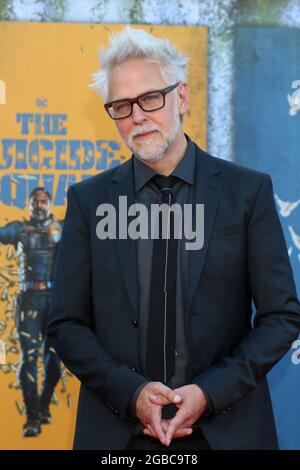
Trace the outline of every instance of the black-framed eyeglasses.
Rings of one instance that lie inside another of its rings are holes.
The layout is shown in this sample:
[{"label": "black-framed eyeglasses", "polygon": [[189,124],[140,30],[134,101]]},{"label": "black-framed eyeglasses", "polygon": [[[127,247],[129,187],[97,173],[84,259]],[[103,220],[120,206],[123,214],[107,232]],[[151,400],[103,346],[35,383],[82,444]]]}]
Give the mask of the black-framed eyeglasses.
[{"label": "black-framed eyeglasses", "polygon": [[105,104],[104,106],[107,112],[111,118],[115,120],[122,119],[129,117],[132,113],[134,103],[137,103],[142,110],[146,112],[150,112],[158,110],[165,106],[165,96],[170,92],[176,88],[180,83],[180,82],[175,83],[175,84],[162,89],[151,91],[138,96],[135,98],[126,98],[110,102]]}]

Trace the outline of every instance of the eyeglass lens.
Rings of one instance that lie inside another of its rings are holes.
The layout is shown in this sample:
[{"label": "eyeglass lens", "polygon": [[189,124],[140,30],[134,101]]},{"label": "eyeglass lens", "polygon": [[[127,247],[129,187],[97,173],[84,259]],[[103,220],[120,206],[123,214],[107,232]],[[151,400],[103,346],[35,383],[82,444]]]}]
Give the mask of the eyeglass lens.
[{"label": "eyeglass lens", "polygon": [[[160,92],[156,92],[152,93],[149,93],[140,97],[137,102],[144,111],[152,111],[158,109],[162,107],[164,103],[164,95]],[[113,103],[109,108],[109,112],[113,118],[120,118],[131,115],[131,109],[132,103],[129,101],[119,101],[121,102]]]}]

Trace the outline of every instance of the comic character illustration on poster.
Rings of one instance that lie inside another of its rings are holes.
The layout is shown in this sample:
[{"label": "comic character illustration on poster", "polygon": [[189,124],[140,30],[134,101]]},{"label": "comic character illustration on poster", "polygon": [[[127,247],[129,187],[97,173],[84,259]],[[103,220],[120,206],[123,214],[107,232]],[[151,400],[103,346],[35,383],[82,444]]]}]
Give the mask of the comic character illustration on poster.
[{"label": "comic character illustration on poster", "polygon": [[[13,221],[0,228],[0,242],[5,245],[11,245],[15,247],[19,271],[18,292],[15,299],[14,315],[16,332],[21,355],[18,371],[19,385],[22,391],[26,414],[26,421],[23,428],[23,437],[34,437],[41,433],[41,426],[51,422],[50,402],[61,373],[59,360],[55,352],[49,345],[45,335],[45,331],[47,322],[54,279],[56,253],[62,230],[62,222],[57,220],[50,212],[51,202],[51,195],[45,188],[37,187],[31,193],[29,199],[29,208],[30,216],[28,220],[20,221]],[[41,392],[38,391],[38,357],[40,346],[42,350],[42,354],[44,371]],[[1,273],[2,277],[9,281],[5,274]]]}]

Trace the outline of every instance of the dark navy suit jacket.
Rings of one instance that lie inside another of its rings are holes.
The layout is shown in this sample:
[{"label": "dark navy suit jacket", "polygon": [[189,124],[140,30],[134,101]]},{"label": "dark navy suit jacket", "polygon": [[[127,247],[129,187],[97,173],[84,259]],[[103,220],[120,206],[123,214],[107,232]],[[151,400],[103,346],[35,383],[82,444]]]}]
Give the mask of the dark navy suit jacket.
[{"label": "dark navy suit jacket", "polygon": [[[189,348],[189,383],[196,383],[208,393],[213,403],[214,411],[212,417],[200,419],[202,430],[212,449],[277,449],[277,442],[269,390],[265,376],[272,367],[287,351],[299,332],[300,312],[287,250],[274,203],[271,180],[269,176],[211,156],[197,148],[195,203],[205,204],[205,239],[203,249],[189,253],[188,294],[186,304],[185,325]],[[100,203],[111,203],[117,208],[119,195],[128,196],[128,206],[134,203],[133,157],[120,166],[69,187],[67,211],[58,256],[54,291],[48,335],[52,344],[64,363],[81,381],[74,448],[79,449],[125,449],[131,437],[135,424],[127,414],[127,406],[134,392],[147,378],[141,374],[139,359],[139,345],[136,243],[133,239],[99,240],[96,234],[96,226],[99,221],[96,210]],[[252,322],[252,300],[257,312]]]}]

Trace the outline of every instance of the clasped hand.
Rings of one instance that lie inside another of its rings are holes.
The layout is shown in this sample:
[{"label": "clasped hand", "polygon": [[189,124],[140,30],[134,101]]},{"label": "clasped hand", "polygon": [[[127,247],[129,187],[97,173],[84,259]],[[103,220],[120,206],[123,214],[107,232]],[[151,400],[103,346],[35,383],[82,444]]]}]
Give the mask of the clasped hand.
[{"label": "clasped hand", "polygon": [[[159,382],[149,382],[142,390],[138,397],[136,404],[136,413],[137,417],[144,426],[144,434],[159,439],[163,445],[169,446],[172,439],[183,437],[192,434],[193,431],[192,426],[206,410],[207,406],[207,401],[201,389],[196,384],[191,384],[183,386],[174,390]],[[172,419],[162,419],[162,408],[169,404],[175,404],[178,410]]]}]

